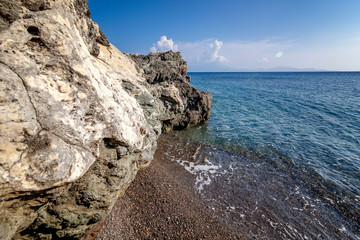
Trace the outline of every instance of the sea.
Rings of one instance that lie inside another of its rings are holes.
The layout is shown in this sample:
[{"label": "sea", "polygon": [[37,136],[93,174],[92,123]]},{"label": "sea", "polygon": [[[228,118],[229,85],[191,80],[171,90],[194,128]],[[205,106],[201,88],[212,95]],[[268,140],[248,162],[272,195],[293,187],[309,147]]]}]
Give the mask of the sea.
[{"label": "sea", "polygon": [[213,106],[211,112],[211,118],[207,124],[176,133],[176,137],[182,141],[174,146],[169,141],[169,148],[176,148],[180,154],[167,156],[180,164],[196,178],[195,185],[196,190],[213,211],[219,213],[222,219],[233,227],[240,230],[246,239],[360,239],[360,72],[262,72],[260,73],[189,73],[192,85],[213,95]]}]

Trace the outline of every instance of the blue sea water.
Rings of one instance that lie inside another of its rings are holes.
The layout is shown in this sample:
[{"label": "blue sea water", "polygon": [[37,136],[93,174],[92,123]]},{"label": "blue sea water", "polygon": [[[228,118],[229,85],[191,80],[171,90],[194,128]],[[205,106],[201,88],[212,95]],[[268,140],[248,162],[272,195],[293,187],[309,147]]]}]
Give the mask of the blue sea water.
[{"label": "blue sea water", "polygon": [[191,73],[192,84],[201,90],[205,90],[213,94],[213,104],[212,115],[207,128],[208,140],[224,145],[232,144],[265,152],[274,149],[291,158],[295,164],[302,164],[309,165],[325,178],[360,196],[360,73],[316,73]]},{"label": "blue sea water", "polygon": [[[238,179],[231,187],[233,192],[239,192],[239,188],[248,189],[246,193],[253,192],[251,180],[246,186],[242,186],[238,177],[262,167],[267,170],[260,173],[280,183],[285,175],[303,191],[302,199],[313,199],[313,206],[320,202],[315,210],[330,215],[310,232],[304,228],[307,233],[296,235],[296,224],[284,231],[282,238],[293,238],[285,233],[293,229],[294,239],[303,238],[334,239],[340,238],[360,239],[359,211],[360,189],[360,72],[300,72],[298,73],[189,73],[192,84],[200,90],[205,90],[213,94],[213,106],[210,120],[207,125],[195,128],[182,134],[193,141],[201,142],[210,149],[206,160],[212,165],[222,167],[227,175],[234,175],[231,181]],[[321,226],[325,223],[335,225],[326,229],[337,229],[325,232]],[[248,157],[253,155],[265,161],[255,163]],[[257,190],[256,196],[263,194],[272,195],[264,190]],[[331,236],[332,232],[346,232],[348,234]],[[240,169],[236,173],[231,173],[235,165]],[[312,212],[308,209],[310,218],[304,217],[305,221],[310,221]],[[267,189],[267,183],[256,187]],[[290,190],[279,194],[292,195]],[[278,219],[280,209],[274,216]],[[259,175],[255,182],[264,177]],[[271,162],[273,168],[266,167]],[[246,212],[246,207],[241,208]]]}]

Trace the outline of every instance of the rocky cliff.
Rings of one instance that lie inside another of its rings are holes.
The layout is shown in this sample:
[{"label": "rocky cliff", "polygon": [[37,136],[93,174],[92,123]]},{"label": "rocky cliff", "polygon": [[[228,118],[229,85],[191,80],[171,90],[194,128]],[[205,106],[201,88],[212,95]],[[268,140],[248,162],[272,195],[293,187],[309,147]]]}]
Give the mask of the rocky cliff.
[{"label": "rocky cliff", "polygon": [[96,23],[91,21],[87,1],[79,0],[0,0],[0,198],[0,239],[79,239],[106,216],[115,202],[124,192],[134,178],[138,170],[150,164],[155,150],[157,137],[165,130],[181,129],[205,122],[210,118],[211,94],[200,92],[189,84],[189,79],[186,75],[186,64],[177,52],[157,53],[146,56],[124,54],[111,45]]}]

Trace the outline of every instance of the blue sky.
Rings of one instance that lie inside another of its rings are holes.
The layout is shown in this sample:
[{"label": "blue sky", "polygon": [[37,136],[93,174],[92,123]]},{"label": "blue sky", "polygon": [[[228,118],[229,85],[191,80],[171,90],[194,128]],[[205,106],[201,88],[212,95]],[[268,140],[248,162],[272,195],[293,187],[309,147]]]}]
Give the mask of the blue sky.
[{"label": "blue sky", "polygon": [[169,0],[123,1],[109,0],[105,1],[95,0],[89,0],[89,5],[92,15],[92,19],[97,22],[108,37],[111,43],[124,52],[131,53],[147,54],[151,51],[179,50],[188,63],[189,71],[238,71],[277,68],[275,67],[308,68],[331,70],[360,70],[360,0],[311,0],[224,0],[220,1],[210,0]]}]

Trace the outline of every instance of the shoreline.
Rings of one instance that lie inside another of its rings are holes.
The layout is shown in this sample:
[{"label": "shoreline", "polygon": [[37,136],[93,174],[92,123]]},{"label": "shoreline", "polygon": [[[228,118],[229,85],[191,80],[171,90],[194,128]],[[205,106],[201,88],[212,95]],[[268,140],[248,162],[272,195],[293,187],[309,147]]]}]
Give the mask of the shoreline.
[{"label": "shoreline", "polygon": [[101,227],[96,239],[188,239],[244,239],[238,230],[234,229],[221,219],[214,209],[207,205],[195,188],[195,176],[188,172],[179,164],[169,160],[165,154],[163,148],[167,146],[161,143],[168,140],[165,133],[159,138],[158,147],[153,160],[149,167],[143,170],[139,171],[135,179],[127,190],[124,196],[117,201],[112,210]]},{"label": "shoreline", "polygon": [[319,200],[321,195],[314,195],[295,174],[300,173],[286,164],[285,169],[280,169],[280,165],[264,157],[245,155],[229,152],[220,148],[214,148],[195,142],[190,142],[177,133],[167,133],[161,135],[153,161],[148,168],[139,172],[134,181],[124,195],[117,203],[102,227],[97,239],[255,239],[264,237],[271,239],[316,237],[321,236],[325,237],[331,234],[342,239],[353,239],[356,235],[356,221],[345,218],[344,213],[338,212],[332,204]]}]

